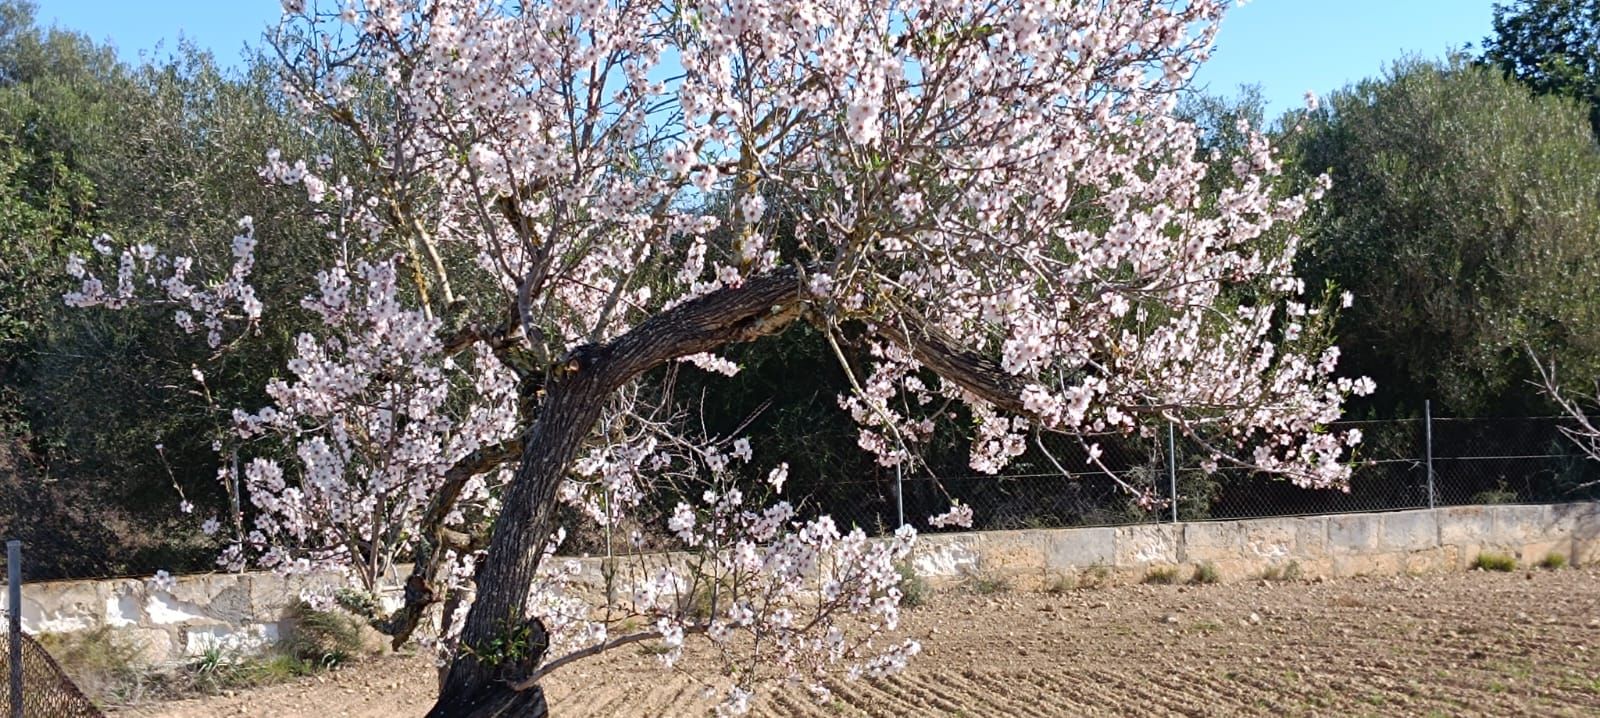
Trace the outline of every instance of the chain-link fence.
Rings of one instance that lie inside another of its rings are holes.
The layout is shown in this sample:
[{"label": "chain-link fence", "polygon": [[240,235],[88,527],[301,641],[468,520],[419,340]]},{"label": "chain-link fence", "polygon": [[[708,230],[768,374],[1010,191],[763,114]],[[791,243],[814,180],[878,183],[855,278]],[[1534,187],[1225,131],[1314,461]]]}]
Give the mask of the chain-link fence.
[{"label": "chain-link fence", "polygon": [[973,530],[1086,526],[1396,510],[1472,504],[1539,503],[1600,499],[1600,463],[1589,460],[1561,433],[1564,417],[1486,418],[1426,418],[1348,421],[1334,423],[1330,430],[1360,429],[1364,437],[1352,457],[1353,473],[1347,489],[1308,489],[1276,476],[1230,467],[1206,469],[1211,451],[1177,432],[1157,431],[1145,436],[1046,437],[1012,462],[1000,476],[978,475],[970,469],[926,472],[862,481],[834,481],[809,493],[799,502],[811,512],[831,514],[842,527],[859,526],[874,534],[890,531],[904,520],[926,530],[928,517],[947,511],[954,499],[974,509]]},{"label": "chain-link fence", "polygon": [[0,706],[8,718],[99,718],[103,715],[66,675],[44,648],[21,629],[21,541],[7,541],[6,619],[0,626],[0,634],[5,650],[0,652]]},{"label": "chain-link fence", "polygon": [[[19,633],[22,671],[21,716],[28,718],[98,718],[104,716],[94,705],[72,682],[38,642],[24,633]],[[4,706],[7,716],[16,715],[9,712],[13,706],[10,681],[2,681],[0,685],[0,706]],[[0,655],[0,666],[10,675],[9,651]],[[9,631],[0,633],[9,641]]]}]

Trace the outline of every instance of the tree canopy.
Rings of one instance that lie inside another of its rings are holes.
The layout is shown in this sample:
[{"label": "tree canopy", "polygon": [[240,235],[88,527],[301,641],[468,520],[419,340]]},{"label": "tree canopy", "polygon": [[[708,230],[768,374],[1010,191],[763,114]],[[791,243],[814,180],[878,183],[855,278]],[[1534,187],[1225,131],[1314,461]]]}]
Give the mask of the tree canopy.
[{"label": "tree canopy", "polygon": [[[654,377],[684,362],[717,374],[737,370],[719,351],[805,323],[837,359],[842,336],[859,336],[871,357],[866,368],[840,362],[853,391],[839,402],[859,426],[858,442],[887,467],[911,463],[940,420],[967,416],[972,468],[994,474],[1024,451],[1037,431],[1078,437],[1096,462],[1094,437],[1172,424],[1209,448],[1209,460],[1283,474],[1307,486],[1339,486],[1358,432],[1326,430],[1349,394],[1370,392],[1370,380],[1334,376],[1338,355],[1328,347],[1329,297],[1295,278],[1296,221],[1325,185],[1288,193],[1269,139],[1247,126],[1209,162],[1198,129],[1175,113],[1178,95],[1209,50],[1224,4],[1213,0],[1036,5],[1029,3],[547,3],[511,6],[447,0],[372,3],[331,14],[291,1],[275,39],[288,100],[304,120],[339,137],[339,150],[318,156],[292,146],[266,152],[260,176],[306,198],[306,224],[325,236],[310,294],[286,306],[257,288],[269,221],[242,216],[219,252],[157,236],[108,237],[68,261],[71,306],[154,311],[224,356],[279,315],[296,327],[286,373],[267,382],[262,403],[228,408],[222,474],[239,507],[216,519],[232,536],[225,560],[295,571],[336,567],[370,589],[398,563],[411,564],[404,608],[373,621],[402,641],[435,602],[463,608],[437,715],[503,715],[539,705],[538,676],[605,648],[661,639],[673,661],[687,636],[704,636],[728,662],[725,709],[740,713],[763,675],[812,681],[831,664],[874,675],[895,671],[918,650],[914,641],[883,641],[898,615],[893,563],[910,549],[912,526],[879,544],[782,500],[787,465],[755,456],[747,437],[709,435]],[[546,556],[561,542],[560,503],[610,526],[666,485],[682,496],[665,523],[689,566],[637,561],[604,605],[577,605]],[[968,523],[972,507],[955,505],[928,524]],[[754,486],[729,468],[755,462],[771,470]],[[214,376],[200,366],[190,385],[205,394]]]},{"label": "tree canopy", "polygon": [[1592,280],[1600,262],[1600,150],[1584,123],[1586,108],[1571,98],[1538,95],[1498,72],[1459,59],[1442,62],[1411,60],[1398,63],[1386,74],[1332,94],[1292,138],[1293,160],[1305,173],[1328,172],[1334,181],[1325,202],[1313,213],[1308,233],[1313,239],[1301,263],[1309,280],[1334,281],[1355,295],[1355,306],[1341,316],[1337,334],[1350,367],[1376,378],[1385,389],[1378,404],[1384,414],[1416,412],[1430,398],[1456,414],[1516,415],[1544,410],[1528,383],[1538,378],[1528,359],[1528,348],[1583,373],[1600,369],[1600,290]]},{"label": "tree canopy", "polygon": [[1600,135],[1600,0],[1518,0],[1514,3],[1494,5],[1494,35],[1484,40],[1485,58],[1541,94],[1553,94],[1579,100],[1587,105],[1594,130]]}]

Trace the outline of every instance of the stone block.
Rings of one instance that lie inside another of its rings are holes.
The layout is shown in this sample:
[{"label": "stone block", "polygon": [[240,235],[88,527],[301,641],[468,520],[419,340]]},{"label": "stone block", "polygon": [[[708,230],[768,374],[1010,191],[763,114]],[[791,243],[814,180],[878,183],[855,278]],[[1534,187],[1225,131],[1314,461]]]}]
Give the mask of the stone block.
[{"label": "stone block", "polygon": [[142,610],[144,599],[144,587],[140,582],[128,580],[106,582],[103,620],[105,625],[115,628],[135,626],[148,622]]},{"label": "stone block", "polygon": [[978,541],[975,534],[939,534],[921,537],[912,553],[911,562],[914,569],[920,576],[932,579],[951,579],[958,578],[978,569],[980,553],[977,549]]},{"label": "stone block", "polygon": [[1382,548],[1386,550],[1416,551],[1438,547],[1439,529],[1436,511],[1420,510],[1388,513],[1382,515]]},{"label": "stone block", "polygon": [[1326,556],[1327,552],[1328,532],[1327,525],[1329,519],[1325,516],[1315,516],[1286,519],[1293,527],[1295,532],[1295,552],[1302,560]]},{"label": "stone block", "polygon": [[1179,550],[1179,539],[1181,527],[1170,524],[1151,525],[1146,524],[1116,527],[1115,567],[1125,569],[1134,569],[1150,564],[1176,565],[1180,563]]},{"label": "stone block", "polygon": [[1327,530],[1328,552],[1333,555],[1371,553],[1377,551],[1379,530],[1382,521],[1380,516],[1372,514],[1331,515],[1327,519]]},{"label": "stone block", "polygon": [[1413,574],[1437,573],[1457,570],[1459,562],[1458,551],[1453,547],[1435,547],[1411,552],[1404,557],[1404,573]]},{"label": "stone block", "polygon": [[1065,532],[1051,530],[1013,530],[1008,531],[982,532],[978,545],[978,569],[986,573],[1009,575],[1038,574],[1046,569],[1046,536]]},{"label": "stone block", "polygon": [[1108,527],[1043,532],[1040,540],[1044,553],[1044,566],[1047,571],[1054,571],[1083,568],[1098,565],[1111,565],[1116,559],[1116,529]]},{"label": "stone block", "polygon": [[1496,543],[1506,545],[1517,545],[1544,536],[1552,523],[1549,507],[1541,505],[1503,505],[1490,507],[1494,522],[1493,530]]},{"label": "stone block", "polygon": [[1274,518],[1238,522],[1241,528],[1244,557],[1264,566],[1277,562],[1289,560],[1295,556],[1300,541],[1299,536],[1302,520],[1290,518],[1283,519]]},{"label": "stone block", "polygon": [[1494,517],[1487,507],[1475,506],[1453,507],[1436,510],[1441,545],[1469,546],[1492,541],[1494,536]]},{"label": "stone block", "polygon": [[64,633],[92,629],[101,625],[108,589],[104,582],[87,580],[28,583],[22,588],[21,621],[23,629],[30,633]]},{"label": "stone block", "polygon": [[1331,557],[1332,575],[1341,577],[1362,576],[1393,575],[1404,573],[1408,556],[1405,552],[1366,552],[1338,554]]},{"label": "stone block", "polygon": [[1576,535],[1589,538],[1600,537],[1600,502],[1583,502],[1552,505],[1548,507],[1550,514],[1549,532],[1562,536]]},{"label": "stone block", "polygon": [[181,660],[183,656],[177,645],[177,639],[173,631],[160,628],[127,627],[115,629],[115,634],[124,639],[138,651],[139,658],[144,664],[154,666],[168,664]]},{"label": "stone block", "polygon": [[241,626],[218,624],[216,625],[187,627],[182,629],[183,643],[182,655],[188,657],[200,656],[212,651],[219,651],[229,655],[250,655],[257,654],[276,644],[280,638],[278,624],[248,624]]},{"label": "stone block", "polygon": [[1192,562],[1210,561],[1214,562],[1240,558],[1244,552],[1244,532],[1241,522],[1219,522],[1190,522],[1182,525],[1182,549],[1178,558]]}]

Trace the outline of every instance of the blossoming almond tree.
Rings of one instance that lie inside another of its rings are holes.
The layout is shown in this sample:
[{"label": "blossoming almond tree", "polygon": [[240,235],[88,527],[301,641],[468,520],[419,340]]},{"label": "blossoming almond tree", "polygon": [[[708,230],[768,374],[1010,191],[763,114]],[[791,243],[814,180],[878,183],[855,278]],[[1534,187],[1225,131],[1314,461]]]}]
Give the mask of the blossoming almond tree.
[{"label": "blossoming almond tree", "polygon": [[[898,620],[895,562],[908,553],[914,530],[877,544],[822,517],[804,521],[780,498],[785,467],[773,464],[767,485],[736,487],[732,468],[753,461],[748,442],[689,434],[671,394],[646,375],[687,362],[709,371],[736,371],[717,351],[809,321],[837,348],[841,329],[869,338],[874,365],[841,403],[861,425],[861,445],[889,465],[907,461],[951,401],[974,417],[973,468],[998,473],[1038,433],[1138,432],[1168,421],[1212,449],[1213,460],[1282,473],[1307,486],[1338,486],[1349,476],[1339,457],[1360,437],[1326,430],[1348,393],[1371,390],[1367,380],[1336,379],[1322,296],[1308,296],[1291,269],[1299,240],[1289,231],[1311,197],[1277,192],[1279,166],[1263,136],[1232,160],[1200,156],[1198,129],[1174,116],[1177,95],[1206,55],[1224,8],[1222,0],[802,0],[570,0],[546,2],[372,0],[340,8],[287,0],[277,42],[289,94],[306,117],[340,128],[363,153],[346,159],[267,157],[263,178],[305,191],[313,216],[342,244],[301,306],[317,320],[296,341],[290,376],[267,387],[272,405],[233,413],[226,481],[244,481],[227,559],[290,569],[341,566],[373,589],[398,562],[412,561],[403,607],[378,623],[402,641],[436,602],[459,635],[433,716],[529,715],[543,709],[538,677],[587,655],[641,640],[662,641],[671,661],[691,635],[717,646],[727,712],[747,708],[755,679],[772,675],[814,683],[835,663],[870,675],[896,671],[918,646],[883,638]],[[144,247],[96,246],[117,274],[114,288],[78,259],[76,305],[176,305],[178,323],[219,346],[265,311],[249,286],[252,241],[247,222],[225,267]],[[613,526],[653,485],[696,486],[665,525],[689,558],[631,554],[625,590],[588,603],[562,586],[569,569],[552,566],[562,500]],[[955,506],[934,525],[971,522],[971,507]],[[358,181],[332,168],[359,165]]]},{"label": "blossoming almond tree", "polygon": [[[1600,461],[1600,421],[1595,421],[1594,414],[1600,407],[1600,380],[1595,381],[1592,394],[1582,393],[1575,395],[1563,388],[1553,361],[1540,359],[1530,348],[1529,356],[1540,375],[1540,387],[1544,394],[1557,405],[1566,420],[1559,430],[1590,460]],[[1596,482],[1590,481],[1577,484],[1570,489],[1577,490],[1593,486]]]}]

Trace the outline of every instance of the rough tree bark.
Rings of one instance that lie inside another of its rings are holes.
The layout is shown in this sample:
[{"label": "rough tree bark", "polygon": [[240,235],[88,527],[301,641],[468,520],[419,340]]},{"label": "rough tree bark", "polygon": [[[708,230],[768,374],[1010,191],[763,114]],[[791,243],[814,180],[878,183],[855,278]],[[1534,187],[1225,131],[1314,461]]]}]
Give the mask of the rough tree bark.
[{"label": "rough tree bark", "polygon": [[526,436],[519,468],[503,499],[501,512],[494,523],[486,557],[477,578],[477,597],[466,619],[457,653],[430,718],[479,718],[544,715],[544,697],[536,686],[522,692],[511,688],[535,668],[543,646],[530,646],[513,661],[486,648],[496,640],[525,635],[527,600],[552,526],[558,486],[611,394],[642,373],[677,358],[749,340],[777,331],[801,314],[801,286],[797,273],[782,271],[698,297],[649,319],[610,343],[578,347],[563,364],[565,369],[546,386],[546,398]]}]

